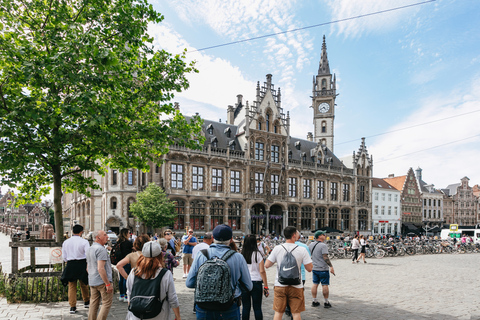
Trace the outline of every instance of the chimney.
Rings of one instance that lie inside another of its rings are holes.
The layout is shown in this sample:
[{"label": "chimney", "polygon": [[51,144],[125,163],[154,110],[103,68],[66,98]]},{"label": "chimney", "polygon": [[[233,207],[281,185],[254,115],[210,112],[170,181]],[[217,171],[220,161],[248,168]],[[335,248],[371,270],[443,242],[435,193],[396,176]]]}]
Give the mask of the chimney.
[{"label": "chimney", "polygon": [[233,106],[229,105],[227,109],[227,123],[230,124],[234,124],[234,110]]},{"label": "chimney", "polygon": [[243,95],[239,94],[237,96],[237,105],[241,105],[242,103]]},{"label": "chimney", "polygon": [[312,132],[308,132],[307,135],[307,140],[309,141],[313,141],[313,136]]},{"label": "chimney", "polygon": [[390,174],[389,173],[388,178],[394,178],[394,174]]}]

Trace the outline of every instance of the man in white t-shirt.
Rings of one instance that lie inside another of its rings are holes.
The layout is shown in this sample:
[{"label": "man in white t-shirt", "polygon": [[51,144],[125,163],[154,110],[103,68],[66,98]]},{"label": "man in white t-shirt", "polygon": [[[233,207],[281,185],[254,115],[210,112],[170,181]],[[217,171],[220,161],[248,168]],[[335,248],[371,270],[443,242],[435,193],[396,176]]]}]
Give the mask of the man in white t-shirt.
[{"label": "man in white t-shirt", "polygon": [[311,273],[313,266],[312,260],[306,249],[295,244],[295,241],[299,240],[300,235],[295,227],[289,226],[284,229],[284,235],[286,239],[286,243],[282,245],[278,245],[273,249],[266,262],[264,267],[268,268],[277,263],[277,272],[275,280],[274,297],[273,310],[275,311],[274,320],[281,320],[288,302],[294,320],[301,320],[301,311],[305,311],[305,303],[303,286],[302,282],[298,285],[286,285],[279,283],[278,278],[279,268],[287,251],[292,253],[297,262],[298,270],[301,270],[302,263],[307,271]]}]

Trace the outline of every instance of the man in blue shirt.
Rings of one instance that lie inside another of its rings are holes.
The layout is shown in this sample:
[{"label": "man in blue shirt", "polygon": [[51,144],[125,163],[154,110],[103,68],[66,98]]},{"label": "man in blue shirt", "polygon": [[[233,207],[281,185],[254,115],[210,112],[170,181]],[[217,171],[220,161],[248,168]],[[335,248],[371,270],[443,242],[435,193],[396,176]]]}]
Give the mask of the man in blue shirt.
[{"label": "man in blue shirt", "polygon": [[182,238],[182,243],[184,244],[182,252],[183,254],[183,265],[184,273],[183,278],[187,277],[190,269],[193,262],[192,253],[194,246],[197,245],[197,241],[196,237],[193,236],[193,230],[189,228],[188,235],[184,235]]},{"label": "man in blue shirt", "polygon": [[[248,291],[252,291],[253,286],[247,264],[243,256],[239,252],[235,253],[226,261],[229,266],[232,280],[231,285],[233,290],[235,290],[234,295],[235,299],[233,304],[228,310],[222,311],[217,311],[205,310],[196,305],[196,315],[197,319],[229,319],[240,320],[240,299],[241,295],[240,282]],[[229,245],[232,240],[232,229],[227,225],[222,224],[217,226],[212,233],[215,242],[207,249],[209,257],[221,257],[230,249]],[[202,252],[196,255],[186,281],[187,288],[195,288],[197,279],[197,275],[199,268],[207,259]]]}]

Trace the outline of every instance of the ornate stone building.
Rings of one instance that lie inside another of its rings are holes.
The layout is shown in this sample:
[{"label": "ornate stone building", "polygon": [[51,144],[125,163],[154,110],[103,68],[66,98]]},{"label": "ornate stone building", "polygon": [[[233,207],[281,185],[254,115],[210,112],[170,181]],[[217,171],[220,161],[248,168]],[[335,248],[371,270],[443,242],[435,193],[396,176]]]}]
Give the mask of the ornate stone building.
[{"label": "ornate stone building", "polygon": [[148,183],[153,182],[163,187],[170,199],[175,200],[177,217],[172,229],[181,231],[190,226],[199,234],[213,229],[217,224],[228,223],[234,230],[235,234],[250,233],[273,233],[280,234],[286,225],[294,225],[305,233],[326,226],[343,231],[356,231],[369,232],[371,228],[371,182],[373,163],[363,139],[347,166],[334,155],[333,149],[336,88],[335,77],[330,71],[324,38],[320,60],[318,74],[314,76],[312,97],[314,134],[309,132],[306,139],[290,137],[290,114],[283,111],[280,88],[275,89],[270,73],[263,84],[257,83],[255,100],[250,104],[239,94],[235,104],[227,107],[227,123],[204,120],[202,135],[207,139],[201,150],[191,150],[173,144],[160,167],[152,163],[148,174],[133,169],[123,173],[111,169],[105,177],[95,176],[101,184],[101,190],[93,192],[90,198],[77,194],[66,195],[64,199],[65,210],[71,217],[71,221],[87,224],[87,229],[100,228],[116,230],[124,226],[141,232],[148,231],[129,214],[128,208],[137,195]]},{"label": "ornate stone building", "polygon": [[38,235],[41,230],[41,226],[48,222],[49,216],[39,203],[33,204],[15,205],[16,199],[14,193],[10,191],[3,195],[0,194],[0,225],[13,227],[23,232],[28,230]]},{"label": "ornate stone building", "polygon": [[469,177],[463,177],[460,183],[452,184],[448,185],[446,189],[442,189],[445,199],[444,203],[448,204],[448,213],[446,217],[446,222],[449,223],[458,224],[462,226],[473,226],[479,223],[479,206],[478,199],[474,194],[473,188],[469,186]]}]

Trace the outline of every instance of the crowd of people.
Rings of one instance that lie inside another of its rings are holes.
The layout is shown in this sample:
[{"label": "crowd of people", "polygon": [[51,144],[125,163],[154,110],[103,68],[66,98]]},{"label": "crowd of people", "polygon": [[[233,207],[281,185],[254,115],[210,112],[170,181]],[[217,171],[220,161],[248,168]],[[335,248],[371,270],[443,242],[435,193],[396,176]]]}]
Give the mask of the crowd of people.
[{"label": "crowd of people", "polygon": [[119,300],[128,303],[127,319],[174,319],[181,320],[180,308],[172,270],[179,265],[180,255],[183,260],[183,275],[186,287],[195,289],[192,307],[197,319],[249,319],[252,310],[256,320],[263,319],[262,300],[270,296],[266,269],[276,266],[273,307],[275,320],[280,320],[285,313],[294,320],[301,319],[301,313],[305,311],[306,297],[304,293],[305,272],[313,272],[313,282],[311,292],[312,308],[322,305],[317,296],[318,289],[321,285],[324,308],[330,308],[329,295],[330,274],[336,274],[329,258],[325,231],[316,231],[313,242],[306,246],[300,233],[295,227],[286,227],[283,231],[285,242],[270,249],[259,235],[248,235],[240,242],[234,240],[232,229],[227,225],[219,225],[211,232],[206,233],[200,243],[191,228],[181,239],[176,239],[174,233],[168,229],[161,235],[132,235],[127,228],[120,230],[118,240],[114,245],[110,243],[107,233],[103,229],[92,233],[92,245],[82,237],[84,231],[82,225],[75,225],[72,230],[74,234],[63,243],[63,259],[67,262],[62,277],[62,282],[68,286],[70,313],[77,313],[77,281],[80,285],[85,308],[89,308],[89,320],[106,319],[113,302],[113,289],[112,264],[116,264],[119,275]]}]

